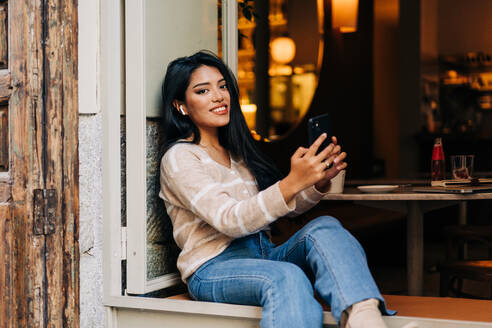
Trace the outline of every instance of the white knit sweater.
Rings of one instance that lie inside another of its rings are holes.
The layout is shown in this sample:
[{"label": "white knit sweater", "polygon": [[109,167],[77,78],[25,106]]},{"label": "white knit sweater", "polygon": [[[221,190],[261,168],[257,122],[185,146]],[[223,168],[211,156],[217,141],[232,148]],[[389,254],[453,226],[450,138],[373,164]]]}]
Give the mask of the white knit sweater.
[{"label": "white knit sweater", "polygon": [[264,229],[272,222],[285,215],[293,216],[303,213],[317,204],[324,195],[312,187],[298,193],[292,201],[286,204],[278,186],[278,182],[263,191],[259,192],[254,178],[242,161],[238,162],[231,158],[231,168],[226,167],[213,160],[203,148],[197,145],[188,143],[178,143],[166,152],[161,161],[160,181],[161,189],[159,195],[165,202],[166,208],[173,225],[173,236],[181,251],[178,258],[177,265],[184,282],[200,265],[224,251],[233,239],[248,235]]}]

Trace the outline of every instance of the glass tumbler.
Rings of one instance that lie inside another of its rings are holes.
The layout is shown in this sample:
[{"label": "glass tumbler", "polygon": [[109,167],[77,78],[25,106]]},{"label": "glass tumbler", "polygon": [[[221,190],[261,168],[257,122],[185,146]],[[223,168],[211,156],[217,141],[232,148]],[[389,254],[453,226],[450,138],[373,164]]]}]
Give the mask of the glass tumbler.
[{"label": "glass tumbler", "polygon": [[455,155],[451,157],[451,170],[453,179],[471,179],[473,175],[474,155]]}]

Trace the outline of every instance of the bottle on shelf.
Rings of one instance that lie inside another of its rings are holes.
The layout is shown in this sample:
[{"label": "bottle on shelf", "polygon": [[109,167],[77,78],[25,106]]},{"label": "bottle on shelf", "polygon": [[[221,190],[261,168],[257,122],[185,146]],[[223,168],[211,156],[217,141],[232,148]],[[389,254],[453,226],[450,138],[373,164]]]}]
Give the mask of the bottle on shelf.
[{"label": "bottle on shelf", "polygon": [[445,179],[445,158],[443,149],[442,138],[435,138],[434,145],[432,154],[431,169],[431,185],[434,186],[440,184],[437,182]]}]

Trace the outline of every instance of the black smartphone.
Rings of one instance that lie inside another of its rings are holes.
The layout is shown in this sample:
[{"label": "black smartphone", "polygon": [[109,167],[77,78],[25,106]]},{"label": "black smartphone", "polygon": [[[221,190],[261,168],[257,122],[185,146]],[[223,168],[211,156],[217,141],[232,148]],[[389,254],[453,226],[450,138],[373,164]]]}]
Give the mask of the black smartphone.
[{"label": "black smartphone", "polygon": [[318,153],[331,143],[332,132],[331,121],[328,113],[313,117],[308,120],[308,138],[309,146],[311,146],[314,141],[323,133],[327,133],[327,137],[319,148],[317,152]]}]

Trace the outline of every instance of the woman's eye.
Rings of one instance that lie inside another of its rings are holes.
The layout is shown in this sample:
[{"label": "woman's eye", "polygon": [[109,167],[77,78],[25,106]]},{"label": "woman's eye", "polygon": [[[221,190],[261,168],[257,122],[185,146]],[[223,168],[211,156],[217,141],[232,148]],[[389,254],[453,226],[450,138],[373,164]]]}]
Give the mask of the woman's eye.
[{"label": "woman's eye", "polygon": [[227,89],[227,85],[225,84],[219,87],[222,89]]},{"label": "woman's eye", "polygon": [[206,89],[203,89],[199,90],[195,93],[199,94],[203,94],[207,92],[207,90]]}]

